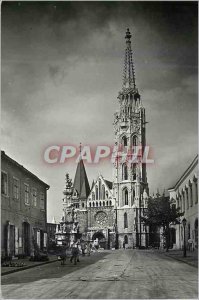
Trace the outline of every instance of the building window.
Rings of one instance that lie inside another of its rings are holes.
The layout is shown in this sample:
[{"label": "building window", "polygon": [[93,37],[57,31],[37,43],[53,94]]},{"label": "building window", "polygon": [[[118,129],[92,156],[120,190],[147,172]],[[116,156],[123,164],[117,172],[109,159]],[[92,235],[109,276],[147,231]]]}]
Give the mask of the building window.
[{"label": "building window", "polygon": [[136,163],[133,163],[133,168],[132,172],[133,176],[133,180],[136,180]]},{"label": "building window", "polygon": [[127,146],[127,138],[128,137],[124,136],[122,138],[122,144],[124,147]]},{"label": "building window", "polygon": [[112,201],[108,202],[110,203],[110,206],[112,206]]},{"label": "building window", "polygon": [[91,207],[91,201],[89,204],[89,207]]},{"label": "building window", "polygon": [[106,199],[108,199],[108,191],[106,191]]},{"label": "building window", "polygon": [[1,172],[1,194],[6,195],[8,195],[8,177],[7,173],[3,172]]},{"label": "building window", "polygon": [[105,187],[106,186],[102,185],[102,199],[105,199]]},{"label": "building window", "polygon": [[92,192],[92,200],[95,200],[95,194],[96,193]]},{"label": "building window", "polygon": [[29,185],[27,184],[25,184],[25,204],[29,204]]},{"label": "building window", "polygon": [[192,188],[192,184],[190,181],[189,185],[190,193],[190,205],[192,208],[193,204],[193,193]]},{"label": "building window", "polygon": [[127,213],[125,211],[124,216],[124,228],[128,228],[128,224]]},{"label": "building window", "polygon": [[185,189],[186,194],[187,206],[187,211],[189,208],[189,201],[188,188]]},{"label": "building window", "polygon": [[96,186],[95,188],[96,200],[98,200],[98,187]]},{"label": "building window", "polygon": [[182,211],[182,197],[180,193],[179,198],[179,206],[181,213]]},{"label": "building window", "polygon": [[103,206],[105,206],[105,201],[103,201]]},{"label": "building window", "polygon": [[133,138],[133,153],[137,152],[136,151],[136,147],[138,144],[138,139],[136,135],[134,135]]},{"label": "building window", "polygon": [[32,191],[32,204],[35,208],[37,205],[37,191],[38,190],[34,189]]},{"label": "building window", "polygon": [[198,202],[198,189],[197,178],[194,178],[195,192],[195,198],[196,196],[195,200],[195,204],[199,203]]},{"label": "building window", "polygon": [[96,202],[96,207],[98,207],[98,202]]},{"label": "building window", "polygon": [[19,199],[19,180],[17,178],[13,178],[13,193],[14,199]]},{"label": "building window", "polygon": [[123,180],[128,180],[128,171],[126,163],[124,163],[123,166]]},{"label": "building window", "polygon": [[[44,195],[45,194],[41,194],[40,197],[40,209],[44,210],[45,208]],[[36,205],[35,204],[35,206],[36,206]]]},{"label": "building window", "polygon": [[95,207],[95,203],[93,201],[93,207]]},{"label": "building window", "polygon": [[176,207],[179,208],[179,199],[177,195],[176,200]]},{"label": "building window", "polygon": [[108,206],[108,201],[106,201],[106,205]]},{"label": "building window", "polygon": [[124,194],[124,198],[125,202],[124,200],[126,206],[127,204],[128,206],[128,193],[127,189],[125,189]]},{"label": "building window", "polygon": [[100,200],[99,205],[101,208],[101,202]]},{"label": "building window", "polygon": [[183,205],[182,211],[185,212],[185,195],[184,191],[182,191]]},{"label": "building window", "polygon": [[101,180],[99,178],[99,201],[101,198]]},{"label": "building window", "polygon": [[84,203],[82,203],[82,208],[84,208]]},{"label": "building window", "polygon": [[133,203],[135,199],[135,190],[133,188]]}]

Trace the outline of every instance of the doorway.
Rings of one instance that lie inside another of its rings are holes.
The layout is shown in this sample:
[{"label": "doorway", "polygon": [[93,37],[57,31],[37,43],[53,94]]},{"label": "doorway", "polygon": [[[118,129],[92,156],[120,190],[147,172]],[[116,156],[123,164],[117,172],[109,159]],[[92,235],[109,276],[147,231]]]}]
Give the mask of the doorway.
[{"label": "doorway", "polygon": [[23,222],[22,228],[23,230],[23,246],[24,254],[25,256],[29,256],[30,254],[30,224],[26,222]]}]

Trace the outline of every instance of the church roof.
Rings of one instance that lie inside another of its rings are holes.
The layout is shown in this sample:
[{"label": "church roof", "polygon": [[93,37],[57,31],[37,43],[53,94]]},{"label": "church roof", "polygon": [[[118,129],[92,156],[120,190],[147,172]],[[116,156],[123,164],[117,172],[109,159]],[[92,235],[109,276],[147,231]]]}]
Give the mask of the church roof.
[{"label": "church roof", "polygon": [[82,159],[81,158],[78,164],[75,176],[74,183],[74,190],[76,190],[80,199],[86,199],[88,196],[90,192],[90,188],[87,176],[85,169],[84,164]]},{"label": "church roof", "polygon": [[109,181],[104,179],[105,182],[111,191],[113,184],[113,182]]}]

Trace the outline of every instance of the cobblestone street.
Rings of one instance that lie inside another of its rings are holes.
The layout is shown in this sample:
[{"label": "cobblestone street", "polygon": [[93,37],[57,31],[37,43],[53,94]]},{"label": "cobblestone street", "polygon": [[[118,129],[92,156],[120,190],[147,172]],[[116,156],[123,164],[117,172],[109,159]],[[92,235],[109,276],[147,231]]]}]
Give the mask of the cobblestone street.
[{"label": "cobblestone street", "polygon": [[151,250],[119,250],[117,251],[105,251],[101,253],[94,253],[89,257],[81,257],[80,263],[76,266],[67,261],[65,266],[61,266],[59,262],[56,262],[11,274],[2,277],[2,296],[7,299],[31,298],[36,299],[109,299],[119,298],[124,299],[158,299],[169,298],[184,299],[197,298],[198,293],[197,290],[198,283],[197,268]]}]

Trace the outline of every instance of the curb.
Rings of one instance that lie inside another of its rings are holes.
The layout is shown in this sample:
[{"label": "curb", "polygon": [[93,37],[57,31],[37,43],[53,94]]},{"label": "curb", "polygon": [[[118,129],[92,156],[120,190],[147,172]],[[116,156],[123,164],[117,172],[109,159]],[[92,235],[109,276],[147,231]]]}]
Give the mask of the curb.
[{"label": "curb", "polygon": [[198,265],[192,264],[191,262],[187,261],[184,260],[177,257],[171,256],[173,255],[168,255],[165,253],[163,253],[164,255],[173,259],[180,261],[193,267],[198,268]]},{"label": "curb", "polygon": [[6,272],[1,273],[1,276],[7,275],[13,273],[18,272],[24,270],[25,270],[39,266],[55,262],[57,261],[57,259],[55,260],[48,261],[41,263],[38,264],[38,263],[34,265],[31,265],[23,267],[20,268],[20,267],[17,269],[5,271]]}]

